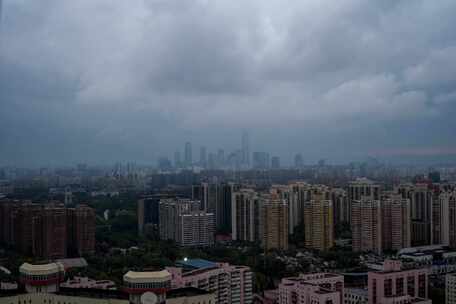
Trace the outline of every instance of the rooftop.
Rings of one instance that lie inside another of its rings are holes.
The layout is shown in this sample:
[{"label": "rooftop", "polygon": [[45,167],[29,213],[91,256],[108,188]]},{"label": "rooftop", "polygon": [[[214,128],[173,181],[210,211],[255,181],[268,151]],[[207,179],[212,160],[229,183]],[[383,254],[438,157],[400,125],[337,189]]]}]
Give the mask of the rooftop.
[{"label": "rooftop", "polygon": [[52,273],[64,271],[64,267],[63,264],[56,262],[58,263],[40,264],[33,264],[25,263],[21,265],[19,269],[21,273],[25,273],[33,275],[44,275]]},{"label": "rooftop", "polygon": [[57,262],[59,262],[63,264],[65,268],[65,269],[72,268],[83,268],[88,266],[88,265],[87,261],[83,258],[69,258],[67,259],[58,259]]},{"label": "rooftop", "polygon": [[146,272],[142,272],[128,271],[124,276],[124,280],[127,281],[135,281],[138,283],[142,282],[144,280],[162,280],[162,281],[166,280],[171,279],[171,275],[167,270],[163,270],[161,271]]},{"label": "rooftop", "polygon": [[173,289],[167,292],[166,297],[169,298],[188,297],[210,294],[210,292],[200,289],[193,287],[184,287],[186,288]]},{"label": "rooftop", "polygon": [[185,259],[176,262],[176,266],[183,267],[183,268],[198,269],[212,268],[217,266],[218,265],[214,262],[202,259]]}]

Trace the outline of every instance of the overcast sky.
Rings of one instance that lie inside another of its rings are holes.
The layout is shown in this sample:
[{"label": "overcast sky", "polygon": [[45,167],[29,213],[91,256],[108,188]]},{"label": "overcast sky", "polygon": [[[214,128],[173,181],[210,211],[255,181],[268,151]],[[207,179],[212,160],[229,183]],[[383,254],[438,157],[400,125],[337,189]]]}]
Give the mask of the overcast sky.
[{"label": "overcast sky", "polygon": [[0,28],[0,164],[25,165],[50,165],[81,162],[104,163],[133,160],[139,163],[153,163],[161,155],[170,155],[187,141],[192,141],[196,157],[202,143],[211,151],[221,147],[228,151],[240,147],[242,129],[250,130],[251,151],[267,151],[282,157],[285,163],[297,152],[302,152],[307,162],[322,158],[337,161],[362,159],[369,155],[384,157],[395,155],[439,156],[456,154],[456,0],[429,1],[301,0],[296,1],[262,0],[249,1],[127,0],[4,0]]}]

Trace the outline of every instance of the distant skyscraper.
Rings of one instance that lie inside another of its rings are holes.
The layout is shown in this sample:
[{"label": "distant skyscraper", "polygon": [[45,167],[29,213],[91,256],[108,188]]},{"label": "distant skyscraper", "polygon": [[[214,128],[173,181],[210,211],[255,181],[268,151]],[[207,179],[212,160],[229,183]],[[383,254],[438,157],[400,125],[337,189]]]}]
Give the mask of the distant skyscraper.
[{"label": "distant skyscraper", "polygon": [[170,160],[166,157],[160,157],[158,161],[158,168],[162,171],[167,171],[171,169],[172,169],[172,165]]},{"label": "distant skyscraper", "polygon": [[438,226],[439,226],[440,243],[455,248],[456,246],[456,191],[448,191],[440,194],[440,200],[439,198],[440,206],[440,214],[439,218],[440,222]]},{"label": "distant skyscraper", "polygon": [[181,155],[180,151],[176,151],[174,154],[174,167],[176,168],[180,168],[182,165]]},{"label": "distant skyscraper", "polygon": [[204,168],[208,167],[207,166],[207,152],[206,147],[202,146],[200,149],[200,158],[199,165]]},{"label": "distant skyscraper", "polygon": [[223,168],[225,165],[225,153],[223,149],[219,149],[217,153],[217,167],[219,168]]},{"label": "distant skyscraper", "polygon": [[302,154],[298,153],[297,155],[296,153],[294,160],[294,164],[295,168],[302,168],[304,164],[303,159],[303,158]]},{"label": "distant skyscraper", "polygon": [[242,152],[241,150],[242,156],[241,154],[242,161],[241,159],[243,167],[248,168],[250,167],[250,152],[249,139],[249,135],[247,131],[243,131],[242,136]]},{"label": "distant skyscraper", "polygon": [[208,161],[207,168],[211,170],[213,170],[215,169],[217,165],[217,161],[215,153],[212,153],[212,152],[208,154]]},{"label": "distant skyscraper", "polygon": [[185,147],[185,158],[184,163],[185,161],[185,166],[188,167],[192,166],[193,162],[192,155],[192,146],[190,142],[186,142]]},{"label": "distant skyscraper", "polygon": [[265,152],[254,152],[253,155],[253,168],[262,170],[267,169],[270,167],[270,161],[269,154]]},{"label": "distant skyscraper", "polygon": [[64,198],[64,202],[65,206],[73,205],[72,204],[72,192],[70,187],[66,187],[65,190]]},{"label": "distant skyscraper", "polygon": [[278,156],[274,156],[273,158],[272,156],[271,163],[271,168],[274,169],[280,169],[280,158]]}]

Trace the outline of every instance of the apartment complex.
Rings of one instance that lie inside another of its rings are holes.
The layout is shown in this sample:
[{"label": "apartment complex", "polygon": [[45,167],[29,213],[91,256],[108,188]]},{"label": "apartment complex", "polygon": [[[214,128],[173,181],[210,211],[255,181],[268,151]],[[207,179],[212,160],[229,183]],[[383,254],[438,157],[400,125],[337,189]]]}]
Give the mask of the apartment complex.
[{"label": "apartment complex", "polygon": [[214,243],[215,225],[215,217],[213,213],[210,213],[200,210],[200,202],[192,200],[176,198],[174,199],[165,199],[160,201],[159,211],[160,221],[160,238],[163,240],[173,240],[182,246],[209,246]]},{"label": "apartment complex", "polygon": [[241,189],[233,194],[233,200],[231,205],[232,211],[231,223],[232,231],[232,239],[241,241],[256,242],[260,241],[260,228],[261,202],[258,193],[252,189]]},{"label": "apartment complex", "polygon": [[288,206],[287,202],[276,195],[272,194],[273,195],[263,195],[261,198],[262,203],[261,208],[261,221],[260,219],[262,238],[262,246],[267,251],[273,249],[288,250],[288,227],[289,229],[288,220]]},{"label": "apartment complex", "polygon": [[334,228],[333,205],[331,200],[327,200],[324,193],[319,193],[312,196],[312,200],[305,203],[304,208],[305,241],[305,247],[322,251],[327,250],[334,246]]},{"label": "apartment complex", "polygon": [[2,220],[0,228],[0,242],[8,246],[14,247],[19,253],[29,256],[34,256],[49,259],[62,258],[68,255],[73,256],[79,256],[93,252],[95,248],[95,213],[93,209],[84,205],[80,205],[74,208],[67,208],[59,204],[36,204],[29,202],[7,200],[0,202],[0,217]]},{"label": "apartment complex", "polygon": [[354,251],[368,251],[380,253],[385,250],[398,250],[410,247],[411,241],[410,201],[394,194],[386,194],[379,200],[364,199],[357,201],[353,201],[352,208],[351,224],[352,230],[352,246]]},{"label": "apartment complex", "polygon": [[[368,179],[364,178],[358,178],[349,184],[348,189],[348,199],[349,203],[348,208],[350,209],[347,214],[350,214],[350,218],[353,214],[351,209],[355,203],[356,200],[358,202],[362,200],[372,201],[376,201],[380,200],[380,185]],[[348,221],[351,222],[351,217]]]}]

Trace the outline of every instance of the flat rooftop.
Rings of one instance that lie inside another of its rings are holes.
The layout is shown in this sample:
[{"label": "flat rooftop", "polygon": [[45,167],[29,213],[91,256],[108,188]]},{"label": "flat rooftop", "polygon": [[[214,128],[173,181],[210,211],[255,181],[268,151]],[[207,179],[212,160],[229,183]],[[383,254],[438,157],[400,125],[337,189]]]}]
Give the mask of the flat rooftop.
[{"label": "flat rooftop", "polygon": [[187,287],[183,288],[173,289],[167,292],[166,297],[169,298],[188,297],[203,295],[210,294],[210,292],[200,289],[193,287]]},{"label": "flat rooftop", "polygon": [[185,259],[176,262],[176,266],[185,268],[186,269],[199,269],[212,268],[217,267],[217,264],[214,262],[202,259]]}]

